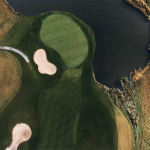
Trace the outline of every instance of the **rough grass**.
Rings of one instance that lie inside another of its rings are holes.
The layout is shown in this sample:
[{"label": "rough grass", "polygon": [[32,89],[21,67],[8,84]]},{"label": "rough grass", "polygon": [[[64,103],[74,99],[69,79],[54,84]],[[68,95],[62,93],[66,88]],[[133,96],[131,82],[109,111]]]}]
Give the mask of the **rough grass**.
[{"label": "rough grass", "polygon": [[[139,71],[135,71],[134,76],[132,78],[135,83],[137,90],[138,88],[141,96],[141,98],[139,102],[140,108],[139,106],[139,111],[141,115],[140,122],[140,127],[138,135],[139,136],[138,143],[138,150],[143,149],[144,149],[145,146],[150,148],[150,116],[150,93],[150,74],[150,67],[149,62],[146,67],[142,70],[142,69],[137,70]],[[138,79],[137,77],[140,73],[140,77]],[[146,144],[143,144],[144,143]]]},{"label": "rough grass", "polygon": [[0,42],[4,36],[11,30],[19,18],[20,17],[14,16],[10,18],[5,21],[1,24],[0,25],[0,34],[1,32],[0,37]]},{"label": "rough grass", "polygon": [[132,128],[131,122],[130,124],[128,120],[118,107],[114,105],[115,116],[116,120],[117,129],[118,137],[118,150],[133,150],[134,148],[133,149],[134,142],[134,138]]},{"label": "rough grass", "polygon": [[11,30],[19,18],[14,11],[10,6],[5,0],[0,0],[0,42],[2,39],[7,33],[8,32]]},{"label": "rough grass", "polygon": [[[0,42],[0,46],[2,42],[3,46],[7,46],[14,47],[18,45],[21,41],[22,39],[25,35],[29,29],[32,24],[34,20],[34,18],[30,18],[22,16],[15,16],[16,19],[17,17],[17,21],[13,27],[9,30],[8,34],[6,34]],[[11,22],[7,21],[7,25],[8,24]],[[11,20],[13,20],[12,17]]]},{"label": "rough grass", "polygon": [[17,93],[19,89],[21,84],[21,80],[22,72],[20,64],[18,60],[12,55],[8,52],[1,50],[0,51],[0,84],[0,115],[2,112],[6,107],[13,99]]},{"label": "rough grass", "polygon": [[14,16],[15,16],[15,14],[13,10],[8,3],[5,2],[5,0],[0,0],[0,9],[1,7],[0,12],[0,25],[5,21],[10,18]]},{"label": "rough grass", "polygon": [[71,17],[66,13],[58,12],[56,12],[51,15],[48,16],[43,20],[40,32],[40,37],[43,42],[49,47],[53,49],[59,53],[63,60],[65,64],[69,67],[76,67],[80,65],[86,58],[88,53],[89,48],[88,45],[88,40],[84,34],[83,30],[82,30],[77,21],[75,18]]}]

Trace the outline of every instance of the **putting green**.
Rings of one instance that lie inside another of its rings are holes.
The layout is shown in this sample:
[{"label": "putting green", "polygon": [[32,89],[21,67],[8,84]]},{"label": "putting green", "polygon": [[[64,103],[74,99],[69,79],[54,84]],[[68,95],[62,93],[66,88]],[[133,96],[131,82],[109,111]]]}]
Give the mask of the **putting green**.
[{"label": "putting green", "polygon": [[76,67],[80,65],[86,58],[88,53],[89,48],[88,46],[88,42],[84,33],[80,26],[75,18],[74,19],[66,13],[59,12],[55,12],[44,19],[41,28],[40,33],[40,37],[41,39],[45,44],[47,46],[58,52],[61,56],[65,64],[69,67]]}]

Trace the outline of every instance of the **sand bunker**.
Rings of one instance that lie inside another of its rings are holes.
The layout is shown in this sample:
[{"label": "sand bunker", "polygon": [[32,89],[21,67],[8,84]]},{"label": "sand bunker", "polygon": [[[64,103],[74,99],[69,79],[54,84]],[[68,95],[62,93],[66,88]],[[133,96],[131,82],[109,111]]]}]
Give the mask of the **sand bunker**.
[{"label": "sand bunker", "polygon": [[11,145],[7,148],[4,150],[17,150],[18,147],[21,143],[29,140],[32,134],[30,127],[26,124],[22,123],[21,124],[17,124],[13,129],[12,134],[12,141]]},{"label": "sand bunker", "polygon": [[51,75],[55,74],[57,70],[56,66],[48,61],[47,58],[45,50],[41,49],[38,49],[34,54],[33,58],[35,63],[38,65],[38,71],[42,74],[46,74]]}]

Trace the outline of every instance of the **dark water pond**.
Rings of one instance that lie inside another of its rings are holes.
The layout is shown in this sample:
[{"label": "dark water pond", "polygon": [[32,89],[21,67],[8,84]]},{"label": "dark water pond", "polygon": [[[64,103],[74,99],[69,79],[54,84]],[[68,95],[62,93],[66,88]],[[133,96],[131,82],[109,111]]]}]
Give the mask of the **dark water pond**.
[{"label": "dark water pond", "polygon": [[27,16],[34,16],[44,12],[52,11],[56,10],[61,11],[66,11],[71,13],[78,17],[91,26],[94,31],[96,40],[96,47],[95,56],[93,62],[93,66],[95,74],[97,81],[110,87],[114,85],[116,87],[120,87],[120,84],[118,83],[118,79],[129,74],[132,70],[140,67],[144,67],[150,55],[147,49],[147,45],[149,44],[150,34],[150,30],[149,23],[142,13],[126,3],[124,0],[88,0],[80,1],[74,0],[70,1],[58,0],[22,0],[24,1],[7,0],[10,4],[16,11],[21,13]]}]

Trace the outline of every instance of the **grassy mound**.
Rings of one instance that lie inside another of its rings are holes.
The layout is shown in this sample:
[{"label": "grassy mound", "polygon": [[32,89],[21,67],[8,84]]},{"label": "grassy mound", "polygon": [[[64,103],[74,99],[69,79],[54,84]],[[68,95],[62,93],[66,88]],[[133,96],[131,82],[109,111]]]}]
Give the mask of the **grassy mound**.
[{"label": "grassy mound", "polygon": [[77,19],[74,16],[74,18],[67,14],[67,13],[56,12],[51,15],[50,15],[43,20],[40,32],[40,37],[41,39],[46,45],[54,50],[60,54],[65,64],[69,67],[76,67],[80,65],[86,58],[88,54],[89,47],[88,46],[88,40],[84,34],[84,33],[79,24]]}]

